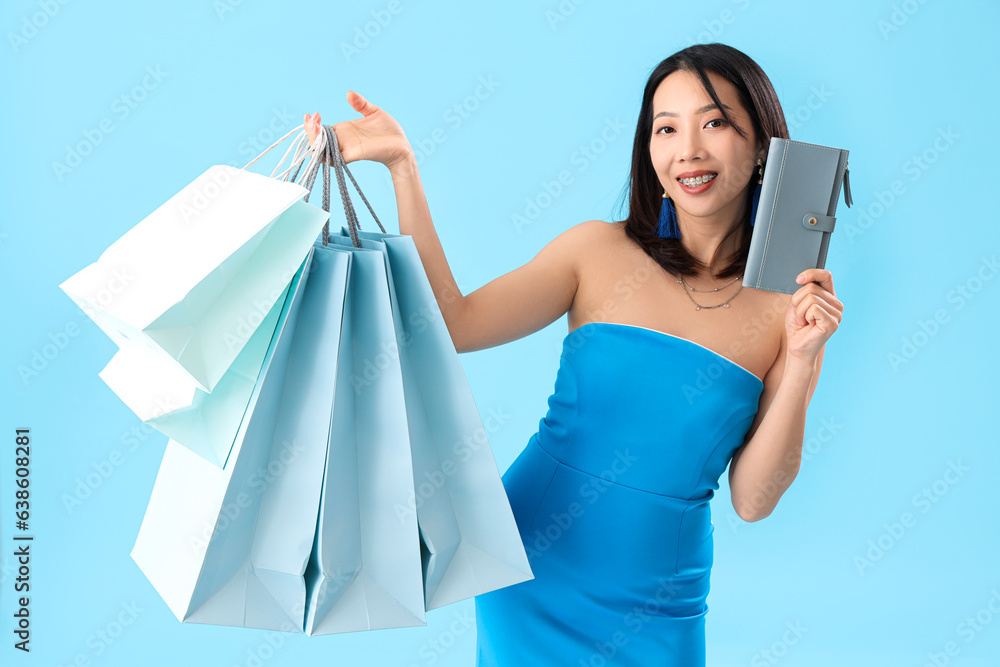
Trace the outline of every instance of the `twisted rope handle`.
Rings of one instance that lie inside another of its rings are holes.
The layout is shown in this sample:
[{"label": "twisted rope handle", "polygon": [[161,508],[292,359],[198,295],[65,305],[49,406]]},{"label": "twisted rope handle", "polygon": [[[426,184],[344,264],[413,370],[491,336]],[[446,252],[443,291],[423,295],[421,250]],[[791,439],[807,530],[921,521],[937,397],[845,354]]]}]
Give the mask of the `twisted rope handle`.
[{"label": "twisted rope handle", "polygon": [[[386,233],[386,231],[354,177],[349,170],[340,150],[337,136],[332,125],[323,126],[328,135],[327,140],[328,149],[333,155],[333,162],[338,181],[338,185],[345,208],[345,212],[349,209],[353,213],[355,226],[360,229],[355,211],[345,184],[343,173],[347,174],[372,216],[382,233]],[[352,240],[355,235],[352,231]]]},{"label": "twisted rope handle", "polygon": [[[278,164],[271,173],[271,177],[287,181],[298,182],[302,166],[307,165],[301,183],[308,191],[303,200],[308,202],[321,164],[323,168],[323,196],[322,209],[330,213],[330,165],[334,168],[353,246],[361,247],[359,235],[360,224],[344,178],[345,171],[382,233],[386,231],[347,165],[340,150],[336,133],[331,125],[323,125],[314,143],[310,148],[303,125],[299,125],[284,135],[247,164],[244,169],[252,165],[276,146],[297,131],[302,130],[285,152]],[[329,245],[329,219],[323,228],[323,246]],[[290,153],[293,157],[288,167],[278,174]]]},{"label": "twisted rope handle", "polygon": [[[276,177],[280,180],[287,180],[288,174],[293,168],[300,167],[306,156],[306,150],[303,150],[303,142],[308,138],[303,129],[305,125],[299,125],[291,130],[268,147],[252,160],[243,167],[244,170],[259,160],[272,149],[290,136],[296,131],[303,130],[296,138],[288,148],[277,165],[272,172],[271,177]],[[293,149],[294,153],[292,162],[288,169],[279,176],[275,176]],[[312,151],[310,154],[314,155],[316,151]]]},{"label": "twisted rope handle", "polygon": [[[348,168],[339,147],[337,136],[332,125],[325,125],[320,127],[324,136],[324,152],[329,164],[324,164],[324,207],[328,211],[329,165],[333,166],[337,181],[352,243],[354,247],[361,247],[360,239],[358,233],[360,226],[356,211],[346,186],[344,175],[345,171],[383,234],[386,231],[360,187]],[[328,245],[329,235],[329,221],[323,228],[323,239],[324,245]]]}]

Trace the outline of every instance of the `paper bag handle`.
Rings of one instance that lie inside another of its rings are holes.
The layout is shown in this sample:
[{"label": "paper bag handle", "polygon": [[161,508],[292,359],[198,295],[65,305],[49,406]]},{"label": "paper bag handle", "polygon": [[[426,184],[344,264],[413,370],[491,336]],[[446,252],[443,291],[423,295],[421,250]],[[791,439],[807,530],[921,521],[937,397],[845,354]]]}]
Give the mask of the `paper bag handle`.
[{"label": "paper bag handle", "polygon": [[[337,137],[332,125],[322,126],[314,145],[309,146],[303,124],[295,127],[268,147],[246,165],[244,169],[252,165],[272,149],[297,131],[302,130],[286,151],[272,172],[270,177],[299,183],[299,174],[303,165],[307,165],[301,184],[309,191],[303,201],[308,201],[320,163],[323,164],[323,210],[330,212],[329,197],[329,166],[333,164],[353,245],[357,248],[361,246],[357,232],[360,226],[354,206],[346,187],[344,172],[346,172],[382,232],[386,231],[344,160],[339,148]],[[329,220],[323,227],[323,245],[329,245]],[[293,153],[291,163],[282,173],[278,173],[290,153]],[[325,156],[327,163],[321,163]]]},{"label": "paper bag handle", "polygon": [[[356,211],[347,189],[344,174],[346,172],[382,232],[386,231],[357,182],[347,167],[340,150],[336,134],[332,125],[323,125],[317,139],[317,155],[323,155],[327,159],[324,163],[319,156],[309,163],[305,177],[304,186],[311,192],[320,163],[323,167],[323,209],[330,212],[329,190],[330,186],[329,167],[333,165],[350,234],[354,247],[361,247],[360,239],[357,233],[360,227]],[[329,238],[329,220],[323,229],[323,243],[328,246]]]}]

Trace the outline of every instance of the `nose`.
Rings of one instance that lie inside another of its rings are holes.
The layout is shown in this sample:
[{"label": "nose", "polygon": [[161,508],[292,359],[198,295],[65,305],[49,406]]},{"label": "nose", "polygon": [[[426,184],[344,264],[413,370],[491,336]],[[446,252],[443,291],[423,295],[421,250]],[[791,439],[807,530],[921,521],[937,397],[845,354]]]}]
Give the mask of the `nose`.
[{"label": "nose", "polygon": [[679,156],[682,161],[690,161],[696,159],[700,159],[704,158],[704,149],[700,134],[696,132],[686,132],[682,142],[681,150]]}]

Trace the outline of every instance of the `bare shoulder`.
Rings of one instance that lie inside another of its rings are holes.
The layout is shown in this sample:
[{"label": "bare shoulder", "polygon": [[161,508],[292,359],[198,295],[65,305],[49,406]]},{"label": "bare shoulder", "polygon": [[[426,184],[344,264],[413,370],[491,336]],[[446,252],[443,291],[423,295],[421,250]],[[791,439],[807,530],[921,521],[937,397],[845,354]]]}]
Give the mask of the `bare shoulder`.
[{"label": "bare shoulder", "polygon": [[611,235],[620,233],[623,229],[621,225],[617,223],[604,221],[597,219],[593,219],[577,224],[573,229],[578,229],[580,234],[593,235]]},{"label": "bare shoulder", "polygon": [[[574,251],[577,266],[582,277],[588,275],[599,283],[607,278],[609,267],[619,267],[627,265],[630,271],[636,267],[631,263],[637,261],[636,252],[638,247],[626,234],[623,221],[609,222],[597,218],[577,224],[565,233],[575,238]],[[643,257],[639,257],[643,261],[648,261]]]},{"label": "bare shoulder", "polygon": [[607,243],[624,236],[624,228],[621,223],[609,222],[597,219],[582,222],[567,230],[566,234],[572,234],[576,240],[586,243]]},{"label": "bare shoulder", "polygon": [[577,259],[584,258],[605,247],[620,233],[620,229],[614,224],[599,220],[587,220],[570,227],[558,235],[549,245],[556,253],[566,253]]}]

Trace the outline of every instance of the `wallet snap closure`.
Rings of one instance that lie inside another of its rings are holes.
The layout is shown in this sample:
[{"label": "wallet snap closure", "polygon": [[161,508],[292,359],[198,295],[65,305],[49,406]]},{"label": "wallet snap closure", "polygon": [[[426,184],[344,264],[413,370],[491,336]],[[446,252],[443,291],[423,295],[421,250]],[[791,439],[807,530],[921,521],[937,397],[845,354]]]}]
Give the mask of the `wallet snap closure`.
[{"label": "wallet snap closure", "polygon": [[833,232],[836,219],[834,216],[830,216],[814,213],[807,213],[803,218],[803,226],[809,229],[827,232]]}]

